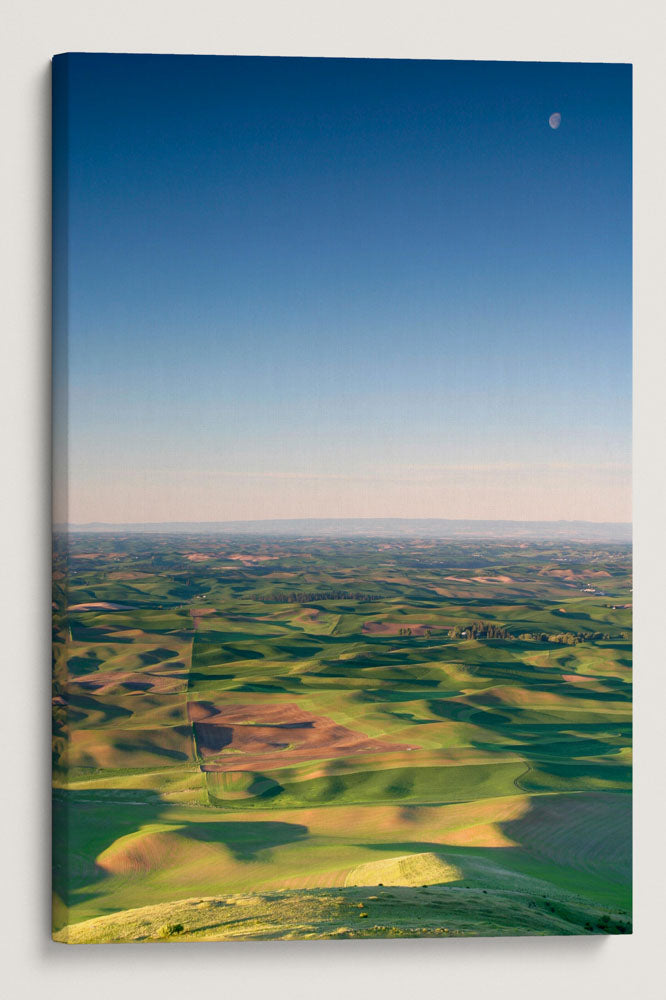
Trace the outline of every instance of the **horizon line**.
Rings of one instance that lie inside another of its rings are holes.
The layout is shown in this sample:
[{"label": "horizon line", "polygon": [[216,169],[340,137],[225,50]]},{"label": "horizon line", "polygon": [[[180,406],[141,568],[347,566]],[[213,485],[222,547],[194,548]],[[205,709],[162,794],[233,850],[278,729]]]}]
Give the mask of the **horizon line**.
[{"label": "horizon line", "polygon": [[500,519],[373,517],[314,518],[282,518],[215,521],[172,521],[56,523],[52,526],[53,535],[69,536],[91,534],[148,534],[291,537],[334,537],[469,539],[565,540],[578,541],[587,540],[631,543],[633,539],[633,522],[566,520],[537,521]]}]

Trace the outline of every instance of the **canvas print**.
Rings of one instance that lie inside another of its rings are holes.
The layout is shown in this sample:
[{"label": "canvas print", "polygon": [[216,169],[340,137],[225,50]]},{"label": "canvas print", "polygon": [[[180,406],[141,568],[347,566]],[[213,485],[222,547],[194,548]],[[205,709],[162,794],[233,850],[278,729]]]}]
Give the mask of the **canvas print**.
[{"label": "canvas print", "polygon": [[65,943],[620,934],[631,933],[631,71],[629,65],[349,59],[66,54],[53,60],[54,349],[53,936]]}]

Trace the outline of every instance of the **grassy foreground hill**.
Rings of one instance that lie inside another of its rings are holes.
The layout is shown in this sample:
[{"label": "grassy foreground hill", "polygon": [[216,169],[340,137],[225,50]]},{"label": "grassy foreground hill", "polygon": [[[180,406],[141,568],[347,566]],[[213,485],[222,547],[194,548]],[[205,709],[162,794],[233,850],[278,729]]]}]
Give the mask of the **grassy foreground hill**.
[{"label": "grassy foreground hill", "polygon": [[268,893],[196,898],[129,910],[75,924],[55,934],[55,940],[72,944],[283,939],[542,935],[625,934],[630,928],[626,913],[616,913],[570,901],[551,902],[546,896],[508,891],[454,888],[393,886],[389,888],[359,889],[280,890]]}]

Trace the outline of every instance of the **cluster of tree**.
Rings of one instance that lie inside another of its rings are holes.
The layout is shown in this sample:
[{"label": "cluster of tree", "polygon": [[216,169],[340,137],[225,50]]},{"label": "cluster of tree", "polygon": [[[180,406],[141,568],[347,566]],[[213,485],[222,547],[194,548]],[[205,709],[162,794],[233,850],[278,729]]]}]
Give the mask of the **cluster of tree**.
[{"label": "cluster of tree", "polygon": [[380,600],[380,595],[374,595],[365,593],[335,590],[327,591],[293,592],[280,592],[264,597],[264,601],[272,603],[285,603],[308,604],[316,602],[328,601],[351,600],[362,603]]},{"label": "cluster of tree", "polygon": [[[398,634],[401,636],[412,636],[412,629],[409,627],[400,627]],[[427,628],[424,631],[425,637],[429,638],[431,635],[431,630]]]},{"label": "cluster of tree", "polygon": [[554,634],[549,634],[545,632],[537,632],[523,633],[518,636],[518,640],[523,641],[536,641],[536,642],[572,645],[587,641],[609,641],[621,639],[629,639],[629,633],[625,632],[618,634],[605,633],[599,631],[592,633],[587,633],[581,632],[577,633],[565,632]]},{"label": "cluster of tree", "polygon": [[493,623],[479,621],[465,626],[454,626],[450,631],[450,637],[454,639],[463,638],[496,639],[510,639],[515,638],[503,626]]}]

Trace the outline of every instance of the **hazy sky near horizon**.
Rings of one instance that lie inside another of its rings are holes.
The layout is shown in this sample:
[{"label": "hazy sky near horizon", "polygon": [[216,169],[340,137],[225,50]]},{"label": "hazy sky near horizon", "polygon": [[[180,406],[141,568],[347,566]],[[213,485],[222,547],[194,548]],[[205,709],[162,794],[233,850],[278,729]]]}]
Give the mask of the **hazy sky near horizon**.
[{"label": "hazy sky near horizon", "polygon": [[[67,365],[67,411],[56,393],[58,413],[67,431],[68,506],[55,511],[57,520],[126,522],[358,516],[630,520],[631,418],[631,69],[625,65],[76,55],[57,58],[54,67],[55,351]],[[552,112],[562,113],[560,128],[548,126]]]}]

